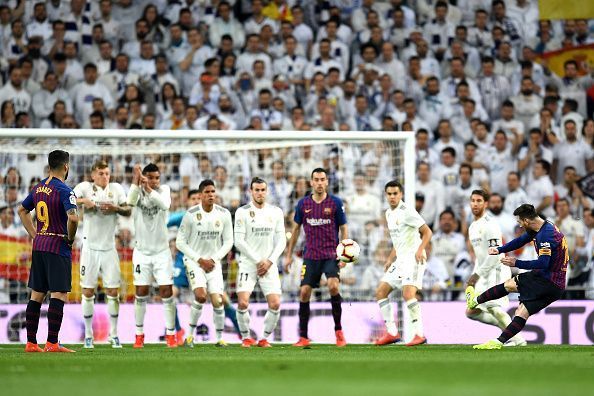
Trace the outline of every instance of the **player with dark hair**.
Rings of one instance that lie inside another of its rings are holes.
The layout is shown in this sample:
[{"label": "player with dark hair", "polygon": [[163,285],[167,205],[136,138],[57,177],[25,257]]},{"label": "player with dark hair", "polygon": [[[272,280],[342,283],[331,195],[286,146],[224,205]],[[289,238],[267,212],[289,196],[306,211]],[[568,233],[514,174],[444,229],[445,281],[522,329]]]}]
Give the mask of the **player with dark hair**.
[{"label": "player with dark hair", "polygon": [[[31,191],[18,209],[19,216],[26,231],[33,240],[32,261],[28,285],[32,290],[31,297],[26,309],[27,342],[25,352],[75,352],[59,344],[58,337],[62,321],[64,304],[71,289],[71,274],[72,262],[71,251],[79,222],[75,192],[64,183],[68,176],[70,165],[68,152],[56,149],[48,155],[49,177],[40,181]],[[46,346],[43,350],[38,346],[36,337],[38,328],[42,302],[48,292],[51,292],[47,316],[48,322],[48,334]],[[29,213],[35,209],[36,227]]]},{"label": "player with dark hair", "polygon": [[562,297],[565,287],[565,280],[569,257],[567,243],[565,237],[553,223],[546,221],[539,217],[534,207],[529,204],[523,204],[514,211],[518,224],[527,231],[519,237],[500,247],[488,247],[488,254],[493,255],[515,251],[530,242],[535,240],[535,248],[538,254],[538,259],[529,261],[519,260],[513,257],[503,257],[500,262],[507,266],[531,271],[519,274],[512,278],[487,290],[478,296],[470,289],[466,295],[468,309],[473,310],[480,304],[507,296],[510,292],[518,292],[520,304],[516,311],[511,323],[506,327],[498,338],[472,347],[476,349],[498,349],[523,329],[528,318]]},{"label": "player with dark hair", "polygon": [[310,342],[308,335],[308,325],[310,314],[310,301],[312,289],[319,287],[322,274],[326,275],[328,288],[331,298],[332,313],[335,325],[336,345],[340,347],[347,346],[341,324],[342,309],[339,288],[339,265],[336,256],[336,248],[339,242],[339,231],[342,239],[348,238],[348,231],[343,203],[338,197],[328,194],[327,189],[329,183],[326,170],[317,168],[312,171],[311,178],[312,194],[301,199],[297,205],[294,218],[294,225],[285,260],[285,271],[288,272],[293,260],[293,251],[299,236],[302,225],[305,233],[305,248],[303,254],[304,262],[302,268],[299,314],[299,327],[300,339],[294,346],[308,346]]},{"label": "player with dark hair", "polygon": [[160,172],[158,166],[150,163],[141,170],[141,165],[135,165],[133,172],[133,178],[127,201],[129,205],[133,207],[133,216],[136,234],[136,244],[132,256],[134,281],[136,291],[135,304],[136,334],[134,348],[144,348],[144,320],[149,294],[149,289],[154,278],[159,287],[159,292],[164,309],[167,347],[177,347],[175,332],[175,300],[172,294],[173,276],[173,264],[168,240],[167,223],[171,201],[170,187],[160,183]]}]

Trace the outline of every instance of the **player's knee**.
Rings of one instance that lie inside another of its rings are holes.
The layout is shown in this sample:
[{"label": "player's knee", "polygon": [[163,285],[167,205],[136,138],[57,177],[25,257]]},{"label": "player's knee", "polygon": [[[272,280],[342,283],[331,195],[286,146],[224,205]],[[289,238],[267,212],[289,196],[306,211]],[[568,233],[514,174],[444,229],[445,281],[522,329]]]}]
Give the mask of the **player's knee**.
[{"label": "player's knee", "polygon": [[339,294],[339,289],[338,285],[329,285],[328,289],[331,296],[333,296]]},{"label": "player's knee", "polygon": [[206,296],[195,296],[195,301],[201,304],[205,304],[207,300]]},{"label": "player's knee", "polygon": [[106,289],[106,295],[107,295],[111,297],[117,297],[118,295],[118,291],[120,290],[113,288],[109,288],[111,289]]},{"label": "player's knee", "polygon": [[238,300],[238,309],[243,311],[247,309],[249,305],[248,301],[242,300]]},{"label": "player's knee", "polygon": [[164,288],[160,289],[159,293],[162,298],[169,298],[172,296],[172,292],[171,288]]},{"label": "player's knee", "polygon": [[276,311],[280,309],[280,301],[279,299],[276,299],[269,301],[268,305],[269,309]]},{"label": "player's knee", "polygon": [[302,288],[300,291],[300,301],[305,302],[309,301],[311,297],[311,290],[309,290]]},{"label": "player's knee", "polygon": [[470,319],[474,319],[476,317],[477,313],[477,311],[476,310],[466,309],[465,313],[466,317]]},{"label": "player's knee", "polygon": [[[82,293],[84,297],[89,298],[95,297],[94,296],[94,290],[92,289],[83,289]],[[106,292],[109,296],[109,290],[108,290]]]}]

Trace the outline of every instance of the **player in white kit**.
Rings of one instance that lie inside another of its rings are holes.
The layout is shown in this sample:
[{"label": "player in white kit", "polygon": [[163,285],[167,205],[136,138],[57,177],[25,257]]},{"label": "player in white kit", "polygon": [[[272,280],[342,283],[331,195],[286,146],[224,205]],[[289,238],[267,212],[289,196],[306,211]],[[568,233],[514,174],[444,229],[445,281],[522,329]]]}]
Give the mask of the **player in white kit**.
[{"label": "player in white kit", "polygon": [[91,169],[92,182],[83,182],[77,185],[74,189],[77,199],[77,204],[84,208],[83,238],[80,261],[80,282],[82,290],[82,300],[81,304],[84,318],[85,334],[84,348],[93,349],[93,322],[95,291],[100,272],[107,300],[107,307],[110,318],[110,326],[109,339],[113,348],[122,348],[117,331],[117,324],[119,312],[120,263],[118,254],[115,247],[115,231],[117,224],[117,215],[130,216],[131,208],[127,205],[125,192],[120,184],[110,182],[110,170],[108,164],[103,161],[96,161]]},{"label": "player in white kit", "polygon": [[213,309],[213,318],[216,334],[216,346],[227,346],[226,342],[222,339],[225,317],[222,296],[224,289],[224,284],[221,261],[226,256],[233,246],[233,232],[231,214],[227,209],[215,204],[216,192],[213,180],[206,179],[200,183],[199,188],[201,195],[201,204],[189,208],[182,220],[176,240],[177,249],[184,254],[184,262],[190,286],[194,293],[194,300],[191,305],[189,324],[190,328],[186,343],[189,347],[193,347],[195,330],[204,305],[209,293]]},{"label": "player in white kit", "polygon": [[412,346],[423,344],[427,342],[423,334],[422,319],[420,305],[416,298],[417,291],[422,288],[423,276],[426,266],[426,256],[425,249],[432,237],[432,231],[414,208],[414,203],[406,204],[402,201],[403,193],[403,186],[397,181],[393,180],[387,183],[384,190],[389,206],[385,213],[387,225],[392,240],[393,248],[385,264],[385,272],[376,291],[376,298],[387,329],[386,333],[376,341],[376,345],[387,345],[401,340],[394,318],[393,309],[388,297],[395,288],[402,288],[402,294],[408,308],[410,324],[409,328],[414,331],[414,337],[405,345]]},{"label": "player in white kit", "polygon": [[[469,227],[468,236],[476,258],[474,270],[467,282],[466,295],[473,293],[481,294],[488,289],[511,278],[511,271],[509,267],[502,264],[499,260],[505,255],[488,255],[488,248],[502,246],[502,233],[497,220],[488,213],[489,194],[482,190],[473,190],[470,197],[470,205],[474,220]],[[511,319],[505,310],[510,302],[506,296],[499,299],[486,302],[473,309],[466,308],[466,316],[470,319],[498,327],[503,330],[510,324]],[[504,345],[509,346],[521,346],[526,345],[526,341],[517,334]]]},{"label": "player in white kit", "polygon": [[266,203],[267,189],[267,183],[262,179],[256,177],[251,181],[250,188],[252,199],[250,204],[240,207],[235,214],[234,243],[240,254],[237,287],[238,304],[237,319],[240,328],[242,339],[242,347],[250,347],[257,343],[250,335],[250,315],[248,309],[250,296],[257,282],[268,302],[268,309],[265,315],[263,335],[257,344],[260,347],[271,347],[267,339],[274,330],[280,317],[280,309],[281,285],[277,263],[286,246],[286,239],[283,213],[280,208]]},{"label": "player in white kit", "polygon": [[170,190],[169,186],[160,184],[160,172],[157,165],[150,163],[141,171],[140,164],[134,167],[132,183],[128,197],[128,204],[134,207],[133,214],[136,244],[132,256],[134,283],[136,289],[135,304],[136,334],[134,348],[142,348],[144,344],[144,320],[149,294],[149,289],[154,278],[159,287],[159,292],[164,308],[167,346],[172,348],[177,347],[175,332],[175,301],[172,294],[173,276],[173,263],[169,247],[167,225],[171,200]]}]

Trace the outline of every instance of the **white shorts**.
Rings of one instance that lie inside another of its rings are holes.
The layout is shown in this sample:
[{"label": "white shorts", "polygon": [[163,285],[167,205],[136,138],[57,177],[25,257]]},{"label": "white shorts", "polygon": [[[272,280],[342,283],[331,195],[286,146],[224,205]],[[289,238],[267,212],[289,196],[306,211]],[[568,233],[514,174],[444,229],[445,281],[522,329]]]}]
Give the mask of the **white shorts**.
[{"label": "white shorts", "polygon": [[423,277],[426,267],[426,261],[423,261],[422,264],[417,264],[415,257],[411,256],[398,257],[394,263],[392,263],[381,279],[381,281],[387,283],[393,288],[398,288],[409,285],[415,287],[420,290],[422,289]]},{"label": "white shorts", "polygon": [[212,271],[207,273],[200,267],[198,263],[184,257],[183,261],[186,268],[187,277],[190,284],[190,289],[194,290],[198,288],[202,288],[206,289],[208,294],[223,294],[224,290],[224,283],[221,265],[220,263],[216,263]]},{"label": "white shorts", "polygon": [[160,286],[173,284],[173,263],[170,250],[168,249],[153,255],[146,255],[134,248],[132,260],[133,266],[133,282],[135,286],[148,286],[152,285],[152,278]]},{"label": "white shorts", "polygon": [[237,277],[237,292],[247,292],[251,293],[254,289],[257,282],[258,283],[264,295],[267,296],[271,294],[282,295],[281,287],[281,283],[278,270],[276,265],[273,265],[264,276],[258,277],[257,272],[257,268],[255,264],[247,263],[243,263],[239,262],[239,269]]},{"label": "white shorts", "polygon": [[80,263],[80,284],[82,288],[86,288],[93,289],[97,287],[99,273],[100,271],[104,288],[119,288],[121,275],[120,268],[120,263],[118,254],[115,248],[111,250],[94,250],[83,246],[81,250]]},{"label": "white shorts", "polygon": [[[495,280],[492,275],[487,278],[480,277],[475,286],[475,292],[478,296],[481,294],[491,287],[492,287],[507,280],[508,279]],[[487,308],[498,307],[504,309],[508,308],[509,303],[509,299],[507,295],[503,297],[495,300],[488,301],[484,303],[479,306],[481,308]]]}]

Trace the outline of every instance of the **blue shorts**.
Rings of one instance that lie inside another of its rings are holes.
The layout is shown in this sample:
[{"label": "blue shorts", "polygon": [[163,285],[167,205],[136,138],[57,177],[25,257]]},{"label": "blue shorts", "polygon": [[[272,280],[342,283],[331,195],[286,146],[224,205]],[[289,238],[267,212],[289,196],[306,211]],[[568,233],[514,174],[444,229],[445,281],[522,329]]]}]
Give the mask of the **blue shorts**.
[{"label": "blue shorts", "polygon": [[174,272],[173,285],[179,288],[188,288],[189,286],[188,278],[187,278],[185,265],[183,263],[183,254],[178,254],[175,259],[174,263],[173,274]]},{"label": "blue shorts", "polygon": [[301,286],[308,285],[313,288],[317,288],[319,287],[322,274],[326,274],[326,278],[339,278],[339,268],[337,259],[333,258],[334,259],[318,260],[314,260],[304,259],[302,266],[301,279]]}]

